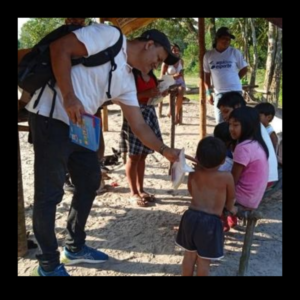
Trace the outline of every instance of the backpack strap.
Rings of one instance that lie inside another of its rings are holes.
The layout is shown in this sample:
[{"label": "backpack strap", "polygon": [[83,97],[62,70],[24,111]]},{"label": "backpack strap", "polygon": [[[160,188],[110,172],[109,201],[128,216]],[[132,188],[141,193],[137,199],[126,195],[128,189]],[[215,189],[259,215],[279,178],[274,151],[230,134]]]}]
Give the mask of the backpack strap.
[{"label": "backpack strap", "polygon": [[111,98],[110,90],[111,86],[112,72],[116,70],[117,69],[117,65],[115,62],[115,57],[120,51],[122,47],[123,43],[123,36],[122,32],[119,27],[113,26],[114,27],[119,30],[120,36],[118,40],[115,44],[100,52],[90,56],[86,58],[84,57],[78,59],[74,59],[70,62],[72,62],[72,66],[75,65],[80,64],[80,63],[87,67],[91,67],[101,65],[106,63],[110,61],[111,63],[111,68],[109,73],[108,84],[108,90],[106,94],[108,98]]}]

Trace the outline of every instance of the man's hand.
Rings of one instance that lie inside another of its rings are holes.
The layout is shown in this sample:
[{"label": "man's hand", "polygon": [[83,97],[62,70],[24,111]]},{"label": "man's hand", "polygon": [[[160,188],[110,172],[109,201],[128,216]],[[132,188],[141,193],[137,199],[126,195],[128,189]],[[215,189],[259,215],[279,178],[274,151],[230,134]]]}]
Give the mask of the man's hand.
[{"label": "man's hand", "polygon": [[171,162],[173,162],[178,161],[179,155],[181,150],[179,149],[175,149],[167,147],[166,147],[163,152],[163,156],[169,160]]},{"label": "man's hand", "polygon": [[75,96],[65,97],[64,100],[64,107],[70,119],[73,123],[81,125],[82,123],[82,114],[85,113],[85,110],[80,100],[74,95]]},{"label": "man's hand", "polygon": [[207,101],[212,105],[214,105],[214,100],[212,95],[208,95],[210,96],[207,96]]}]

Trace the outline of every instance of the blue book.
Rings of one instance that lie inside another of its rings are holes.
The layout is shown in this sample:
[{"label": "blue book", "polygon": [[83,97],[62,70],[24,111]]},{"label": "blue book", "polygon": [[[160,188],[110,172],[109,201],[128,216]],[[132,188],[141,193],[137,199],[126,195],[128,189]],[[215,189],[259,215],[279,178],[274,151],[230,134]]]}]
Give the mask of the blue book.
[{"label": "blue book", "polygon": [[82,125],[77,124],[73,123],[70,119],[70,131],[69,135],[71,139],[72,142],[77,144],[94,151],[97,151],[99,147],[100,135],[101,128],[100,127],[100,119],[97,117],[93,115],[88,114],[84,113],[86,114],[82,114]]}]

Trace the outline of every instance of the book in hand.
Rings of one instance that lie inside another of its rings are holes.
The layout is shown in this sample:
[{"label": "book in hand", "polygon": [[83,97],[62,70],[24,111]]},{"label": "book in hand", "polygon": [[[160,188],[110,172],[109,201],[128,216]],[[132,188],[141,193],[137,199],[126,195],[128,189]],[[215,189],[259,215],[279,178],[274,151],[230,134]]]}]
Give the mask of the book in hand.
[{"label": "book in hand", "polygon": [[155,105],[163,101],[163,98],[162,93],[167,90],[168,90],[171,85],[175,84],[175,81],[172,76],[168,75],[163,75],[162,78],[157,87],[160,93],[158,96],[151,98],[148,100],[147,105]]},{"label": "book in hand", "polygon": [[179,155],[179,160],[173,163],[171,170],[171,178],[172,184],[174,189],[178,189],[178,188],[183,181],[186,172],[194,172],[194,169],[188,165],[186,163],[184,151],[185,151],[183,147]]},{"label": "book in hand", "polygon": [[100,133],[100,119],[96,116],[85,113],[83,114],[82,115],[82,125],[77,124],[73,123],[70,119],[70,131],[69,135],[71,139],[72,142],[79,145],[89,149],[93,151],[97,151],[99,147]]}]

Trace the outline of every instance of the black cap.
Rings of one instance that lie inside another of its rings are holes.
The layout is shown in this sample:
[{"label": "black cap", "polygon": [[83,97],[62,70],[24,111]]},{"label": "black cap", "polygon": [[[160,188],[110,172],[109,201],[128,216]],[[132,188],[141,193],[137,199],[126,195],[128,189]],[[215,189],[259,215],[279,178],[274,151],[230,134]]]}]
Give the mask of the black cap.
[{"label": "black cap", "polygon": [[148,40],[152,40],[157,43],[164,47],[165,50],[167,51],[168,55],[164,62],[168,65],[172,65],[176,64],[179,60],[180,58],[173,54],[171,49],[171,45],[166,35],[160,31],[155,29],[151,29],[144,32],[140,37],[140,38]]},{"label": "black cap", "polygon": [[235,36],[231,34],[230,30],[228,30],[230,29],[226,27],[222,27],[218,29],[216,33],[217,38],[218,37],[225,36],[230,36],[231,39],[235,39]]}]

